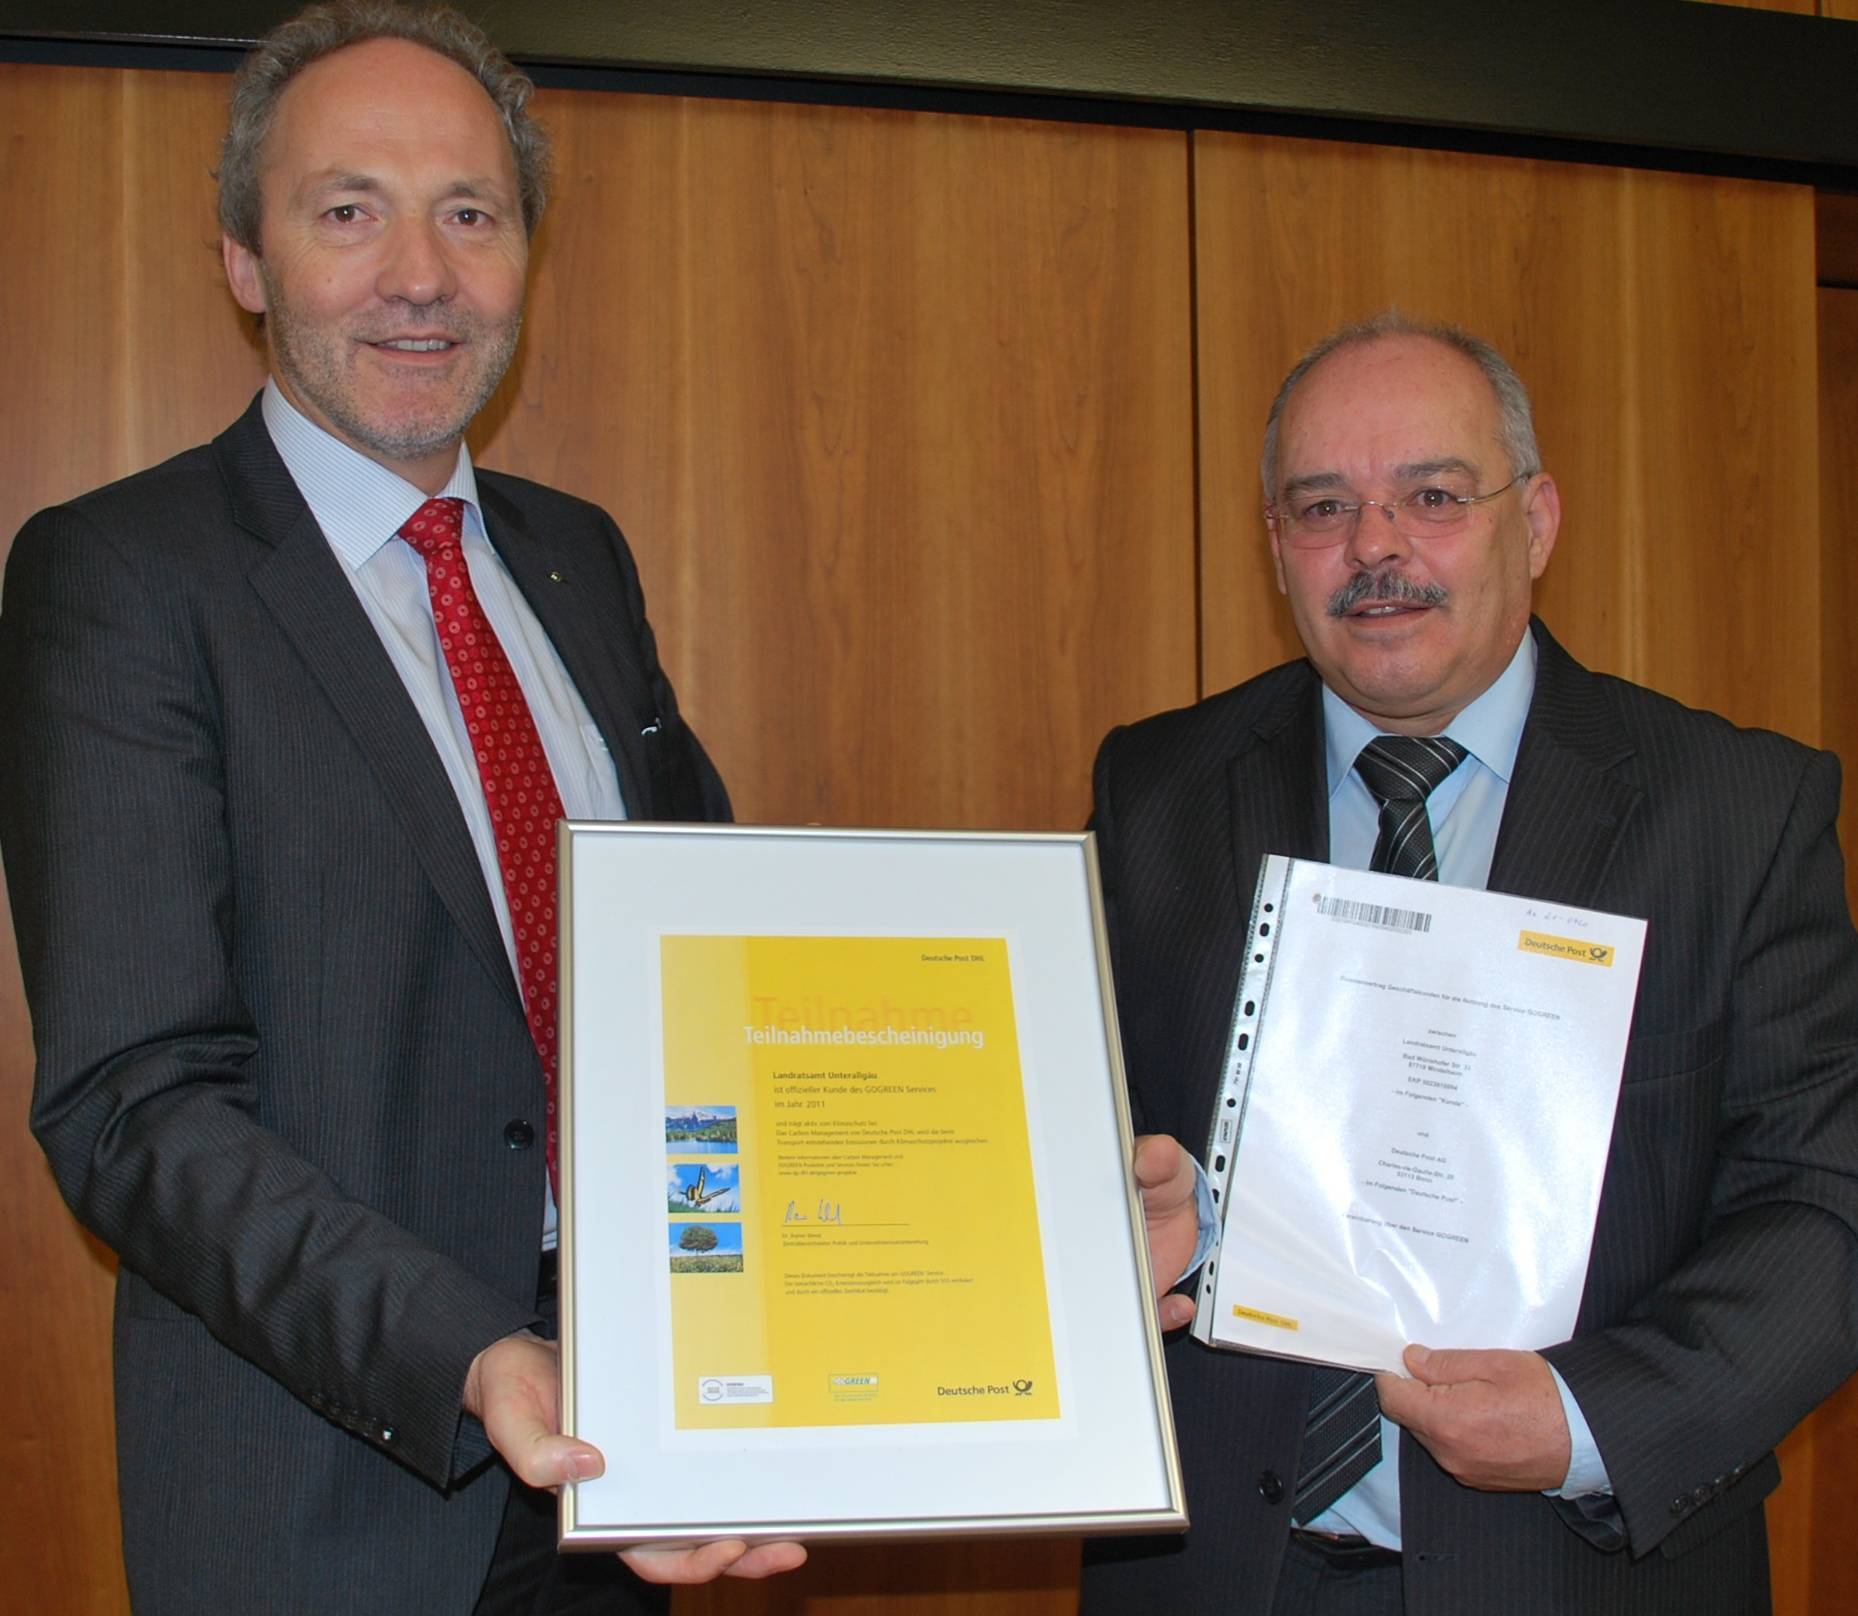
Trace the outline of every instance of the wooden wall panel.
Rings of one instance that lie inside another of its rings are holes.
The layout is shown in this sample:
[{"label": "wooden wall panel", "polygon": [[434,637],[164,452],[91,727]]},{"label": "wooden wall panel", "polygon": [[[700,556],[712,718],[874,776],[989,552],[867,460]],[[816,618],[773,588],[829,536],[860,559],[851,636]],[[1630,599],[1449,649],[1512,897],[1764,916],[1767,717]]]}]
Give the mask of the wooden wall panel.
[{"label": "wooden wall panel", "polygon": [[[33,221],[30,250],[14,254],[0,280],[0,350],[6,354],[7,385],[0,389],[0,554],[30,511],[139,468],[218,429],[255,386],[262,372],[219,277],[209,166],[224,107],[225,81],[209,76],[132,74],[0,64],[0,184],[20,219]],[[9,1237],[0,1273],[0,1359],[13,1367],[0,1389],[0,1516],[6,1524],[8,1583],[37,1593],[36,1607],[61,1616],[106,1616],[123,1608],[116,1521],[108,1333],[112,1260],[72,1222],[25,1127],[32,1053],[10,923],[0,913],[0,1220]]]},{"label": "wooden wall panel", "polygon": [[4,332],[9,386],[0,392],[0,548],[7,547],[25,516],[45,505],[154,463],[221,429],[263,379],[258,345],[225,288],[219,262],[211,173],[224,120],[227,80],[211,74],[138,73],[0,63],[0,177],[32,219],[58,224],[37,234],[34,253],[12,257],[0,282],[0,332]]},{"label": "wooden wall panel", "polygon": [[1201,133],[1195,144],[1205,685],[1220,689],[1297,651],[1266,549],[1255,453],[1275,385],[1301,351],[1334,326],[1388,306],[1464,324],[1504,349],[1533,390],[1544,462],[1558,475],[1566,509],[1560,542],[1538,598],[1546,620],[1579,657],[1697,704],[1813,739],[1819,728],[1819,621],[1809,609],[1820,563],[1816,521],[1775,515],[1799,510],[1798,489],[1816,487],[1812,194],[1804,188],[1441,153]]},{"label": "wooden wall panel", "polygon": [[1858,196],[1820,191],[1816,196],[1817,276],[1820,284],[1850,289],[1858,288]]},{"label": "wooden wall panel", "polygon": [[522,367],[484,457],[586,494],[614,511],[640,553],[659,631],[675,655],[681,696],[716,753],[743,817],[763,821],[1071,827],[1083,822],[1091,750],[1111,722],[1193,697],[1192,457],[1184,136],[1176,134],[868,111],[550,92],[544,108],[560,142],[560,199],[545,230]]},{"label": "wooden wall panel", "polygon": [[44,231],[42,259],[11,258],[0,284],[0,324],[8,357],[9,385],[0,390],[0,443],[7,457],[6,477],[0,480],[0,528],[8,543],[25,515],[50,499],[86,488],[120,473],[124,384],[122,314],[117,305],[127,221],[122,212],[123,93],[119,74],[0,64],[0,178],[26,218],[85,220],[83,231]]},{"label": "wooden wall panel", "polygon": [[1787,12],[1800,15],[1816,15],[1824,0],[1708,0],[1709,3],[1740,6],[1745,8]]},{"label": "wooden wall panel", "polygon": [[1824,718],[1823,744],[1839,753],[1845,773],[1841,836],[1846,855],[1848,892],[1858,915],[1858,633],[1854,633],[1851,606],[1858,597],[1858,290],[1822,290],[1818,293],[1821,517],[1824,569],[1821,591]]}]

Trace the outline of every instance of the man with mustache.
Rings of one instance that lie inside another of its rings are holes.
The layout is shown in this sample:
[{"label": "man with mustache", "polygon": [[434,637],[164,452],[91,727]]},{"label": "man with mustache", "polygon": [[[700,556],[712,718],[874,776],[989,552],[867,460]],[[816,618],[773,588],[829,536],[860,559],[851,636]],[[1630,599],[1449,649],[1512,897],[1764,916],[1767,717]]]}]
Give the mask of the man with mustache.
[{"label": "man with mustache", "polygon": [[[559,817],[723,819],[728,802],[659,665],[630,551],[606,514],[568,495],[474,467],[462,437],[512,361],[547,168],[547,141],[525,107],[531,86],[460,13],[384,0],[338,0],[278,26],[238,73],[219,175],[225,273],[238,304],[262,319],[271,379],[244,415],[212,444],[32,519],[11,552],[0,631],[0,826],[38,1052],[32,1121],[69,1203],[120,1258],[115,1343],[120,1498],[129,1586],[137,1612],[483,1613],[662,1608],[664,1601],[610,1557],[556,1555],[553,1488],[625,1460],[559,1434],[554,1342],[554,824]],[[799,1562],[797,1546],[722,1544],[626,1557],[652,1581],[764,1574]]]},{"label": "man with mustache", "polygon": [[[1839,772],[1834,758],[1580,668],[1531,615],[1531,594],[1558,536],[1559,493],[1538,459],[1527,394],[1502,356],[1464,332],[1387,315],[1326,338],[1291,371],[1271,408],[1261,458],[1271,553],[1308,659],[1108,736],[1096,764],[1095,810],[1118,992],[1155,1267],[1164,1284],[1185,1271],[1213,1229],[1188,1153],[1208,1137],[1260,858],[1271,852],[1422,876],[1648,918],[1646,953],[1586,1287],[1574,1338],[1537,1352],[1408,1349],[1408,1376],[1352,1377],[1175,1340],[1168,1362],[1193,1523],[1184,1540],[1093,1544],[1086,1563],[1085,1608],[1455,1616],[1762,1612],[1770,1607],[1762,1501],[1779,1479],[1773,1446],[1858,1364],[1858,957],[1835,833]],[[1163,1298],[1170,1325],[1192,1319],[1189,1298]]]}]

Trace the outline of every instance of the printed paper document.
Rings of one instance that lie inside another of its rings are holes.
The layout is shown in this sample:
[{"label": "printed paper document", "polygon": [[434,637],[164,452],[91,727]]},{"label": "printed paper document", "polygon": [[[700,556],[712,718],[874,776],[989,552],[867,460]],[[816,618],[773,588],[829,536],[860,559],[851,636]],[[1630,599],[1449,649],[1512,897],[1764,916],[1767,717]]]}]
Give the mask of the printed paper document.
[{"label": "printed paper document", "polygon": [[1223,1240],[1202,1274],[1195,1334],[1205,1342],[1375,1371],[1398,1370],[1405,1345],[1538,1348],[1571,1335],[1584,1283],[1642,956],[1645,922],[1548,902],[1271,856],[1262,867],[1206,1166],[1222,1211]]}]

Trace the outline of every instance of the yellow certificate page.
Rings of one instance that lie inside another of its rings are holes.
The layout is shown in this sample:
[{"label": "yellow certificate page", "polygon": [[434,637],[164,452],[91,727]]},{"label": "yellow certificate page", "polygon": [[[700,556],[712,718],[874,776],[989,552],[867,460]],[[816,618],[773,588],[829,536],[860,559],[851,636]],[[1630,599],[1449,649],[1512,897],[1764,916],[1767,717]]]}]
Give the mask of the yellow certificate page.
[{"label": "yellow certificate page", "polygon": [[1000,938],[665,936],[662,940],[667,1224],[675,1425],[688,1429],[865,1425],[1057,1418],[1060,1412],[1007,948]]}]

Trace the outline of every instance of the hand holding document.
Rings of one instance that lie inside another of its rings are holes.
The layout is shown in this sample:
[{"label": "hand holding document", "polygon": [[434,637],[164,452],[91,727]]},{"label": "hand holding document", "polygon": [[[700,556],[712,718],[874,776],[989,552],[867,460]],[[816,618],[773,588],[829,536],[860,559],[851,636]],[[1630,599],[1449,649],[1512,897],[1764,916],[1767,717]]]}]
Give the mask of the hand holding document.
[{"label": "hand holding document", "polygon": [[1185,1273],[1198,1242],[1196,1179],[1192,1157],[1172,1137],[1151,1135],[1136,1139],[1132,1168],[1142,1208],[1153,1279],[1158,1288],[1157,1309],[1161,1327],[1171,1330],[1190,1323],[1196,1310],[1190,1297],[1173,1293],[1173,1287]]},{"label": "hand holding document", "polygon": [[1413,1434],[1445,1471],[1464,1485],[1482,1490],[1538,1492],[1560,1488],[1568,1478],[1572,1448],[1569,1426],[1553,1371],[1540,1353],[1510,1349],[1429,1349],[1409,1346],[1404,1360],[1412,1378],[1384,1375],[1376,1381],[1382,1415]]},{"label": "hand holding document", "polygon": [[1404,1346],[1540,1348],[1571,1334],[1583,1288],[1644,941],[1645,922],[1534,900],[1272,856],[1263,862],[1207,1163],[1224,1231],[1199,1288],[1195,1336],[1211,1343],[1367,1370],[1400,1372]]}]

